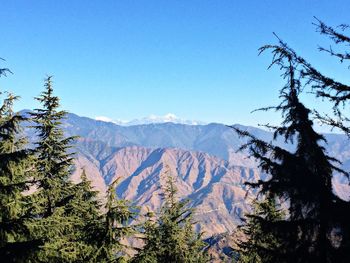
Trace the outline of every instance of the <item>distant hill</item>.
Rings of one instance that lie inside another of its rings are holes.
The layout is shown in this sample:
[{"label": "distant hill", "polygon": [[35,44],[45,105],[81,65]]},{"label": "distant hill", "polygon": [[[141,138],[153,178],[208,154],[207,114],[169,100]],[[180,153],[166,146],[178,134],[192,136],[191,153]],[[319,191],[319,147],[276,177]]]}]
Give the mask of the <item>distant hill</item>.
[{"label": "distant hill", "polygon": [[96,187],[103,191],[107,184],[119,177],[121,180],[117,190],[118,195],[129,200],[133,200],[144,212],[148,209],[156,212],[162,202],[161,189],[166,179],[163,174],[167,171],[176,177],[176,182],[179,192],[179,197],[189,199],[191,206],[196,207],[197,228],[205,231],[206,235],[231,231],[241,222],[240,218],[248,210],[245,184],[245,180],[256,180],[262,176],[257,169],[233,166],[228,162],[201,152],[194,152],[177,149],[165,148],[152,149],[136,146],[126,147],[104,150],[100,148],[107,149],[103,146],[82,140],[79,143],[79,154],[76,163],[77,169],[73,180],[78,180],[81,168],[85,168],[88,176]]},{"label": "distant hill", "polygon": [[[246,155],[235,151],[246,141],[238,137],[232,128],[222,124],[214,123],[203,125],[191,125],[171,123],[148,124],[128,126],[122,126],[109,122],[99,121],[69,113],[64,125],[68,135],[78,135],[84,138],[95,141],[100,141],[111,147],[139,146],[151,148],[177,148],[185,150],[198,151],[204,152],[228,161],[232,161],[239,165],[252,166],[256,163],[245,159]],[[337,134],[325,134],[328,144],[326,146],[331,156],[334,156],[342,162],[344,168],[350,170],[350,144],[348,139],[345,135]],[[236,124],[234,126],[252,133],[257,137],[270,142],[272,138],[272,133],[258,128]],[[283,139],[279,138],[276,144],[291,150],[293,146],[285,145]]]},{"label": "distant hill", "polygon": [[[79,180],[81,168],[85,169],[94,186],[103,193],[110,182],[118,177],[122,178],[117,189],[118,195],[134,201],[145,209],[157,210],[161,203],[160,188],[164,181],[161,175],[167,167],[176,178],[180,197],[190,199],[192,206],[196,208],[197,228],[205,231],[207,236],[232,230],[240,223],[240,219],[247,210],[251,195],[246,195],[246,189],[243,183],[248,180],[256,180],[264,176],[259,170],[254,160],[248,159],[246,154],[235,152],[246,141],[237,136],[233,129],[223,124],[192,125],[169,123],[150,124],[127,126],[122,126],[109,122],[99,121],[69,113],[63,125],[67,135],[79,135],[76,145],[77,156],[76,171],[72,180]],[[344,169],[350,170],[350,145],[348,139],[344,135],[332,134],[325,134],[328,141],[327,149],[330,155],[342,160]],[[337,175],[334,182],[334,189],[344,200],[349,198],[349,188],[347,180]],[[272,140],[272,133],[258,128],[239,125],[234,126],[247,131],[266,141]],[[291,150],[293,146],[287,145],[280,139],[276,143]],[[28,134],[33,138],[34,134]]]}]

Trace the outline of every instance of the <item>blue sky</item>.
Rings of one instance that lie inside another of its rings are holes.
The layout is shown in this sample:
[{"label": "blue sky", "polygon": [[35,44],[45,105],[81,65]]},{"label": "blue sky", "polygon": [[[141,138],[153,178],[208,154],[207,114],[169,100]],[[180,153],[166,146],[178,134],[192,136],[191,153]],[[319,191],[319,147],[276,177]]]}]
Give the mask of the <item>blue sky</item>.
[{"label": "blue sky", "polygon": [[[317,51],[318,44],[329,43],[315,31],[313,15],[333,26],[349,22],[350,1],[305,0],[301,1],[226,1],[222,0],[174,1],[100,1],[72,0],[68,1],[38,0],[8,1],[0,0],[0,22],[1,26],[0,57],[7,60],[0,65],[8,67],[15,73],[0,80],[0,89],[11,90],[22,97],[16,109],[33,108],[37,106],[33,98],[41,92],[45,75],[53,75],[56,94],[61,97],[63,109],[88,117],[105,116],[115,119],[129,120],[154,114],[159,115],[173,113],[182,118],[208,122],[237,123],[255,125],[279,119],[271,113],[250,113],[253,109],[277,103],[278,88],[283,84],[277,69],[266,71],[272,56],[267,53],[258,57],[258,47],[268,43],[276,43],[275,32],[301,54],[322,70],[347,82],[348,71],[334,60]],[[316,104],[310,96],[304,99],[311,108]]]}]

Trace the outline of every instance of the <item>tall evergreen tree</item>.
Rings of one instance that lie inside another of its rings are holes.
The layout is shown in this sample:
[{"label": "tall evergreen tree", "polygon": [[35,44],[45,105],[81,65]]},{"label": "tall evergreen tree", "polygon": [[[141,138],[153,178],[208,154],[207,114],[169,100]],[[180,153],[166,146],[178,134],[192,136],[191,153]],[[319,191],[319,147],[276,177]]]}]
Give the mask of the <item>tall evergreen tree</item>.
[{"label": "tall evergreen tree", "polygon": [[[6,92],[1,94],[6,96],[0,108],[0,256],[1,262],[27,262],[31,254],[40,244],[40,240],[34,239],[29,230],[28,225],[30,225],[32,218],[29,212],[32,208],[32,204],[30,198],[22,193],[28,190],[34,178],[33,159],[31,151],[26,148],[26,141],[24,137],[21,137],[20,130],[20,125],[26,118],[13,112],[13,104],[18,97]],[[7,72],[7,69],[0,69],[0,76]]]},{"label": "tall evergreen tree", "polygon": [[269,127],[275,129],[274,137],[283,136],[287,144],[295,142],[295,151],[291,152],[266,142],[262,141],[245,131],[237,130],[239,134],[249,138],[248,142],[240,149],[248,149],[255,158],[260,161],[261,169],[272,177],[266,181],[260,181],[250,185],[261,188],[261,193],[269,193],[283,200],[288,209],[288,216],[287,220],[270,221],[266,218],[258,216],[260,222],[263,222],[266,235],[273,234],[283,241],[280,245],[278,250],[270,250],[268,256],[261,257],[263,262],[349,262],[350,254],[347,249],[349,242],[343,215],[341,209],[349,210],[348,204],[333,193],[332,188],[332,179],[333,173],[338,172],[345,173],[332,164],[337,161],[327,155],[321,142],[325,142],[324,137],[314,131],[312,122],[309,117],[310,111],[300,102],[298,97],[301,90],[301,82],[296,76],[296,65],[294,60],[287,56],[287,63],[281,64],[287,83],[280,93],[283,100],[281,104],[273,108],[281,112],[284,119],[280,127]]},{"label": "tall evergreen tree", "polygon": [[205,244],[201,239],[201,235],[194,232],[193,227],[192,210],[187,208],[188,202],[186,201],[178,201],[176,196],[177,190],[174,180],[170,175],[167,175],[167,179],[164,191],[165,202],[161,209],[161,213],[158,219],[154,222],[150,213],[147,217],[148,221],[146,221],[144,228],[144,236],[145,245],[135,257],[132,262],[142,262],[146,263],[161,262],[184,263],[197,262],[208,262],[208,256],[204,250]]},{"label": "tall evergreen tree", "polygon": [[134,215],[126,201],[116,199],[115,183],[111,185],[108,191],[106,205],[103,209],[97,192],[93,190],[84,170],[81,175],[81,182],[74,184],[70,179],[73,169],[73,160],[74,156],[71,149],[75,137],[65,137],[62,127],[62,120],[67,113],[59,110],[59,98],[53,95],[53,91],[51,77],[48,77],[45,83],[45,90],[37,100],[42,103],[43,108],[34,110],[31,114],[34,122],[34,127],[38,132],[38,140],[35,151],[37,160],[36,166],[38,175],[36,176],[37,188],[33,195],[37,207],[32,211],[39,214],[36,221],[31,230],[36,236],[45,240],[41,250],[37,253],[37,257],[40,262],[123,262],[124,251],[121,240],[131,232],[131,227],[127,225]]},{"label": "tall evergreen tree", "polygon": [[36,223],[33,227],[32,231],[40,238],[44,238],[45,242],[37,256],[39,261],[46,262],[83,262],[91,255],[91,247],[85,243],[80,231],[85,225],[85,219],[83,216],[82,209],[77,210],[77,202],[82,202],[81,208],[86,206],[85,199],[79,199],[83,194],[77,190],[77,186],[70,181],[72,171],[73,155],[70,151],[74,137],[65,137],[62,127],[62,120],[65,116],[66,112],[58,110],[59,106],[59,98],[53,95],[52,81],[51,77],[47,77],[45,84],[45,91],[36,99],[42,104],[42,108],[34,110],[31,114],[34,127],[37,131],[38,139],[35,150],[37,161],[36,165],[37,171],[37,190],[33,195],[36,205],[35,213],[39,213]]},{"label": "tall evergreen tree", "polygon": [[[1,92],[0,95],[6,95],[0,108],[0,256],[1,262],[29,262],[31,256],[41,243],[40,240],[34,239],[30,232],[29,226],[32,220],[32,216],[29,212],[33,208],[31,200],[25,193],[33,183],[33,178],[35,174],[33,167],[34,161],[32,153],[26,146],[26,140],[21,134],[21,125],[26,119],[22,116],[13,112],[13,104],[19,98],[8,92]],[[10,71],[5,67],[0,70],[0,76],[6,75]]]}]

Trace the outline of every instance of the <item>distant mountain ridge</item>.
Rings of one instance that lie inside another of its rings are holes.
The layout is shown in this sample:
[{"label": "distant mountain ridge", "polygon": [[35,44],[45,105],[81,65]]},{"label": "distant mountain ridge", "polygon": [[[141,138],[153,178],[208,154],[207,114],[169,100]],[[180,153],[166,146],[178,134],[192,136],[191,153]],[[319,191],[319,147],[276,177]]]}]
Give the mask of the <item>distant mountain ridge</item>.
[{"label": "distant mountain ridge", "polygon": [[[77,115],[70,113],[64,123],[65,128],[68,135],[76,135],[96,141],[100,141],[109,146],[118,147],[133,146],[131,145],[153,148],[177,148],[186,150],[206,152],[211,155],[219,157],[225,160],[236,162],[237,165],[248,166],[257,165],[252,161],[247,159],[245,154],[236,152],[245,140],[240,138],[233,129],[223,124],[216,123],[212,123],[204,125],[191,125],[170,123],[148,124],[129,126],[121,126],[113,123],[98,121],[85,117],[81,117]],[[330,155],[339,159],[343,164],[345,169],[350,170],[350,145],[346,136],[339,134],[324,134],[328,142],[327,148]],[[236,124],[234,126],[250,132],[257,137],[267,141],[271,141],[273,136],[271,132],[263,130],[258,128]],[[294,146],[286,145],[283,139],[279,138],[275,143],[277,146],[285,147],[290,150]]]},{"label": "distant mountain ridge", "polygon": [[[221,124],[191,125],[171,123],[148,124],[129,126],[121,126],[113,123],[95,120],[70,113],[63,122],[63,126],[67,135],[79,135],[76,145],[77,156],[76,161],[76,170],[72,179],[78,181],[83,167],[95,187],[104,193],[108,184],[118,177],[122,177],[117,190],[118,195],[131,200],[145,209],[157,210],[161,204],[160,189],[163,183],[162,175],[165,171],[165,166],[169,167],[171,174],[177,178],[177,183],[180,198],[187,198],[191,200],[191,205],[196,208],[197,228],[203,230],[209,235],[231,231],[240,223],[241,216],[248,211],[251,194],[246,195],[246,189],[243,182],[266,177],[259,170],[255,161],[248,158],[246,153],[235,152],[245,141],[236,134],[231,127]],[[328,153],[343,162],[343,169],[350,170],[350,145],[346,136],[335,134],[326,134]],[[349,199],[349,190],[348,181],[340,177],[335,177],[334,190],[344,199]],[[247,131],[266,141],[272,141],[272,133],[258,128],[239,125],[234,126]],[[287,145],[280,138],[275,144],[292,150],[293,146]]]},{"label": "distant mountain ridge", "polygon": [[158,123],[169,123],[167,122],[179,124],[196,125],[204,125],[207,123],[200,121],[192,120],[188,120],[177,117],[175,114],[169,113],[163,116],[151,115],[150,116],[139,119],[135,119],[130,121],[120,120],[115,120],[111,118],[103,116],[99,116],[95,117],[95,120],[114,123],[115,124],[123,126],[130,126],[147,124]]},{"label": "distant mountain ridge", "polygon": [[[205,125],[191,125],[170,123],[148,124],[129,126],[121,126],[113,123],[98,121],[84,117],[80,117],[74,114],[69,114],[67,119],[64,123],[66,131],[68,135],[78,135],[84,138],[100,141],[110,146],[118,147],[133,146],[131,145],[153,148],[177,148],[187,150],[204,152],[221,158],[225,160],[234,159],[245,162],[238,165],[253,165],[250,160],[244,160],[242,154],[236,152],[240,145],[244,140],[239,139],[236,133],[230,128],[225,125],[213,123]],[[261,137],[266,138],[271,137],[269,133],[262,130],[250,127],[238,126],[245,129],[252,130]]]}]

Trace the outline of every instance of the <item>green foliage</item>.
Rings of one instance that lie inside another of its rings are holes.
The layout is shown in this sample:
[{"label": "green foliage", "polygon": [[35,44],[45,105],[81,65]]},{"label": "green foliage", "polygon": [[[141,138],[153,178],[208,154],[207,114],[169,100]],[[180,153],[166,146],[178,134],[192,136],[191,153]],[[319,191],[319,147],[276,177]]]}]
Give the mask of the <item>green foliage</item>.
[{"label": "green foliage", "polygon": [[93,209],[97,214],[98,205],[94,199],[94,194],[89,192],[84,193],[87,189],[86,180],[75,186],[70,180],[72,169],[73,155],[70,151],[72,141],[75,137],[65,137],[63,132],[61,120],[65,117],[66,112],[58,110],[59,106],[59,98],[53,95],[53,91],[51,77],[47,77],[45,84],[45,91],[36,99],[42,104],[42,108],[34,110],[31,114],[38,137],[35,150],[37,176],[36,174],[37,189],[31,196],[36,205],[32,212],[39,215],[31,226],[31,230],[38,238],[46,240],[37,255],[37,259],[42,262],[84,262],[92,252],[92,247],[84,241],[84,236],[82,231],[89,220],[86,221],[84,217]]},{"label": "green foliage", "polygon": [[[73,186],[75,194],[74,198],[67,204],[67,210],[68,214],[76,217],[80,222],[75,229],[76,236],[76,240],[84,246],[83,248],[86,254],[84,258],[86,260],[83,262],[95,262],[91,260],[94,258],[97,249],[95,237],[93,235],[94,229],[99,226],[101,219],[101,211],[102,205],[99,199],[97,191],[93,190],[91,183],[87,178],[85,171],[83,169],[81,176],[81,182],[80,182]],[[79,262],[82,261],[81,258],[77,258]]]},{"label": "green foliage", "polygon": [[135,216],[134,208],[125,200],[117,198],[115,189],[119,180],[117,179],[109,186],[107,194],[107,201],[105,207],[105,213],[103,213],[96,224],[90,229],[91,233],[91,240],[94,244],[96,249],[92,258],[91,262],[125,262],[127,258],[126,247],[122,242],[124,240],[132,234],[134,233],[134,228],[130,226],[130,222]]},{"label": "green foliage", "polygon": [[245,224],[241,226],[240,231],[244,234],[243,239],[238,241],[239,253],[239,262],[244,263],[252,263],[273,262],[272,258],[269,258],[269,254],[273,251],[281,249],[280,244],[279,236],[266,228],[265,222],[275,222],[285,219],[285,214],[278,207],[275,198],[269,196],[264,201],[255,201],[253,205],[254,209],[253,214],[248,214]]},{"label": "green foliage", "polygon": [[[81,175],[81,182],[74,184],[70,179],[73,169],[73,160],[74,156],[71,149],[75,137],[65,137],[62,127],[62,120],[67,113],[59,110],[59,98],[53,95],[52,80],[48,77],[45,83],[45,91],[36,99],[42,104],[42,108],[34,110],[31,114],[38,137],[35,150],[35,173],[33,177],[36,187],[34,192],[28,196],[34,206],[28,211],[32,219],[28,225],[28,231],[37,239],[43,242],[31,259],[34,262],[123,262],[123,248],[120,241],[131,232],[131,228],[125,225],[129,222],[133,215],[129,206],[124,200],[117,200],[114,189],[115,184],[111,185],[108,192],[108,200],[104,209],[98,198],[98,193],[92,189],[91,184],[88,180],[84,170]],[[17,193],[22,196],[22,190]]]},{"label": "green foliage", "polygon": [[[81,175],[81,181],[75,184],[70,180],[73,169],[73,154],[70,147],[75,137],[65,137],[62,127],[62,120],[65,116],[66,112],[58,110],[59,106],[59,98],[53,95],[51,76],[45,81],[45,91],[36,99],[42,104],[42,108],[34,110],[31,114],[34,128],[37,132],[37,140],[35,150],[25,149],[26,143],[19,133],[21,121],[27,120],[22,116],[13,113],[12,104],[18,98],[8,93],[0,110],[0,256],[1,262],[126,262],[127,258],[122,240],[132,233],[133,229],[129,224],[135,214],[134,209],[124,200],[118,200],[115,191],[116,181],[109,187],[106,206],[102,207],[98,197],[98,193],[94,191],[84,170]],[[5,68],[0,72],[6,72]]]},{"label": "green foliage", "polygon": [[185,201],[177,201],[176,195],[177,191],[174,180],[171,176],[167,176],[166,185],[164,189],[165,202],[161,209],[160,217],[155,222],[153,219],[153,215],[149,212],[146,216],[147,220],[144,226],[144,237],[145,245],[135,257],[132,262],[145,262],[149,263],[158,262],[176,262],[180,263],[199,262],[208,262],[208,255],[204,252],[205,244],[201,239],[201,235],[194,232],[193,228],[192,209],[187,208],[189,202]]},{"label": "green foliage", "polygon": [[[40,244],[40,240],[34,239],[29,230],[28,226],[31,222],[32,218],[29,212],[33,207],[30,198],[22,193],[28,191],[34,176],[33,161],[33,157],[30,151],[25,149],[26,143],[25,138],[21,138],[20,127],[25,118],[13,112],[13,102],[19,98],[9,93],[1,93],[6,96],[0,109],[0,258],[2,262],[27,262],[33,252],[37,249]],[[0,75],[9,70],[1,69]]]}]

